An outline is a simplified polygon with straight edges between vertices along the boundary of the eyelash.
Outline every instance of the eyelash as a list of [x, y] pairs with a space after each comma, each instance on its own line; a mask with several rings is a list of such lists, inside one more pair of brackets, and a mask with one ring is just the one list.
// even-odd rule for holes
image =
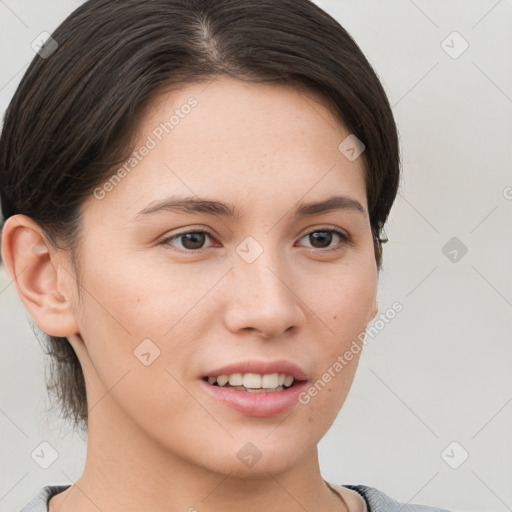
[[[332, 228], [325, 227], [323, 228], [318, 228], [302, 236], [301, 239], [318, 232], [325, 233], [333, 233], [339, 236], [342, 240], [341, 244], [351, 244], [351, 238], [343, 232]], [[171, 245], [168, 243], [184, 235], [198, 233], [203, 234], [203, 233], [207, 234], [210, 238], [215, 239], [214, 235], [206, 230], [192, 230], [188, 231], [184, 231], [165, 238], [158, 244], [163, 245]], [[199, 254], [207, 250], [207, 249], [178, 249], [179, 251], [187, 253], [197, 253]], [[331, 247], [333, 248], [319, 249], [312, 248], [312, 250], [323, 252], [341, 251], [341, 247]]]

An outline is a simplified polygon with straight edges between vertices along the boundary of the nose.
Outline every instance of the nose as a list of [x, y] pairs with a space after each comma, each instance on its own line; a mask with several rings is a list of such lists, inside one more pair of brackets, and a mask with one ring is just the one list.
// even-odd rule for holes
[[225, 321], [228, 329], [233, 332], [239, 334], [244, 331], [256, 332], [266, 339], [289, 335], [293, 331], [298, 329], [305, 323], [304, 307], [292, 270], [281, 255], [265, 251], [253, 262], [249, 263], [242, 258], [237, 257], [231, 270], [226, 284]]

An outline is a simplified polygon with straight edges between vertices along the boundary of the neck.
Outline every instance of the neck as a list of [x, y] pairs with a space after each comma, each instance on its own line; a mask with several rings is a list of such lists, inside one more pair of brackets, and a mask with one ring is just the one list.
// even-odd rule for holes
[[154, 440], [150, 440], [134, 426], [127, 427], [126, 422], [121, 428], [108, 422], [99, 424], [92, 421], [89, 425], [89, 430], [86, 463], [81, 477], [68, 489], [51, 500], [50, 512], [87, 512], [98, 509], [113, 512], [133, 512], [143, 510], [154, 512], [210, 512], [222, 510], [243, 510], [247, 512], [272, 511], [302, 512], [306, 510], [322, 510], [328, 512], [347, 511], [342, 499], [334, 494], [321, 477], [316, 447], [294, 466], [278, 474], [272, 474], [263, 469], [248, 475], [237, 475], [231, 471], [214, 471], [205, 466], [198, 466], [168, 451]]

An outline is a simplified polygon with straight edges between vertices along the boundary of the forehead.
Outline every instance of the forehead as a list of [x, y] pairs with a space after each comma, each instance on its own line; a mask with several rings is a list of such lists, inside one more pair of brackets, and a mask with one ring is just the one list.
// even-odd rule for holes
[[229, 79], [220, 79], [209, 82], [196, 83], [160, 94], [148, 105], [139, 127], [135, 153], [118, 183], [110, 189], [105, 202], [129, 213], [143, 209], [146, 204], [172, 195], [212, 197], [231, 203], [238, 202], [241, 210], [258, 205], [263, 210], [290, 202], [308, 201], [334, 195], [333, 191], [354, 196], [365, 206], [364, 170], [362, 157], [350, 162], [339, 150], [339, 146], [350, 134], [334, 114], [327, 101], [320, 96], [305, 89], [282, 84], [255, 84]]
[[298, 152], [300, 144], [301, 152], [314, 152], [316, 157], [323, 150], [329, 150], [330, 157], [339, 155], [337, 148], [341, 137], [346, 137], [348, 133], [342, 123], [335, 115], [329, 102], [317, 92], [308, 90], [302, 85], [271, 83], [261, 83], [255, 84], [227, 78], [218, 78], [205, 83], [194, 83], [166, 93], [160, 93], [148, 106], [139, 126], [139, 144], [143, 144], [148, 136], [154, 139], [158, 146], [165, 146], [176, 154], [182, 149], [195, 149], [187, 154], [188, 158], [206, 154], [220, 159], [223, 151], [238, 156], [242, 147], [250, 153], [246, 154], [246, 161], [251, 156], [263, 158], [271, 151], [277, 151], [281, 153]]

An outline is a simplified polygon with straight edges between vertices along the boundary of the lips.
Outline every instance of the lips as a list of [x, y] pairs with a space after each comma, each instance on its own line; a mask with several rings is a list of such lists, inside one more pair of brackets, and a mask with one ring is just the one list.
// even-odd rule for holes
[[233, 364], [210, 370], [201, 380], [201, 385], [208, 394], [215, 399], [245, 415], [259, 417], [275, 416], [287, 410], [297, 403], [298, 397], [306, 385], [307, 375], [300, 367], [290, 362], [282, 360], [273, 362], [251, 361]]

